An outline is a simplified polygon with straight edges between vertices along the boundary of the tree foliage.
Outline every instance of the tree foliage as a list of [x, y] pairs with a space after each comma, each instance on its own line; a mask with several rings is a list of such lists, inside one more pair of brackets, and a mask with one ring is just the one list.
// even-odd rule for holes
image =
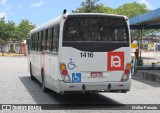
[[104, 4], [99, 3], [98, 4], [99, 0], [86, 0], [86, 2], [82, 2], [81, 5], [81, 7], [76, 9], [74, 12], [77, 13], [112, 13], [115, 11], [113, 9], [104, 5]]
[[149, 11], [151, 10], [148, 10], [144, 4], [135, 3], [137, 2], [123, 4], [123, 5], [115, 9], [112, 8], [104, 5], [105, 4], [99, 3], [99, 0], [87, 0], [84, 2], [82, 2], [81, 7], [76, 9], [75, 12], [78, 13], [102, 13], [117, 14], [124, 15], [129, 17], [133, 17], [144, 13]]
[[147, 12], [151, 10], [148, 10], [144, 4], [140, 4], [135, 2], [131, 3], [128, 3], [124, 4], [116, 9], [115, 10], [116, 13], [121, 15], [125, 15], [129, 17], [129, 18], [142, 14]]
[[99, 5], [96, 3], [100, 0], [86, 0], [86, 2], [82, 2], [81, 7], [82, 5], [82, 7], [75, 10], [75, 12], [83, 13], [83, 12], [87, 13], [91, 13], [95, 12], [96, 9]]
[[9, 41], [20, 41], [20, 42], [24, 39], [28, 37], [29, 31], [31, 30], [36, 26], [32, 24], [27, 20], [23, 20], [17, 25], [12, 21], [8, 21], [7, 23], [3, 20], [5, 19], [1, 19], [0, 24], [0, 49], [2, 53], [2, 55], [4, 55], [3, 52], [3, 46]]
[[17, 30], [16, 31], [19, 37], [16, 38], [20, 40], [25, 38], [28, 37], [29, 31], [33, 29], [34, 27], [35, 29], [35, 25], [31, 24], [28, 20], [22, 20], [20, 24], [17, 26]]
[[3, 51], [3, 47], [5, 43], [4, 40], [0, 39], [0, 49], [2, 53], [2, 56], [4, 56]]
[[18, 41], [22, 41], [21, 40], [28, 37], [28, 35], [29, 31], [33, 29], [33, 28], [36, 26], [32, 24], [27, 20], [22, 20], [22, 22], [21, 22], [17, 25], [12, 21], [5, 22], [3, 19], [1, 22], [0, 20], [0, 39], [4, 41], [14, 40]]

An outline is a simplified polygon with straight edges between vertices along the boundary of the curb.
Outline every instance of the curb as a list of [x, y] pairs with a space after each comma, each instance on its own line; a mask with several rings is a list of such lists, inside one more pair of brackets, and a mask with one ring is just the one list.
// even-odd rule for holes
[[134, 76], [138, 76], [139, 78], [144, 79], [150, 81], [152, 81], [160, 83], [160, 72], [159, 74], [154, 72], [156, 72], [156, 70], [151, 70], [153, 71], [149, 70], [151, 71], [139, 70], [137, 70], [137, 73], [134, 74]]

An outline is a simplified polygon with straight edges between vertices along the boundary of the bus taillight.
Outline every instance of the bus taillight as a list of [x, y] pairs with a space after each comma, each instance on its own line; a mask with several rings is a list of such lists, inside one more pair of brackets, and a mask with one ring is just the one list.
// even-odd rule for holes
[[63, 76], [67, 75], [68, 72], [65, 70], [63, 70], [62, 73], [62, 75], [65, 75]]
[[126, 67], [127, 69], [131, 69], [131, 64], [127, 64]]
[[65, 70], [66, 68], [66, 67], [63, 63], [60, 67], [61, 70]]
[[60, 73], [62, 77], [62, 79], [66, 82], [70, 82], [71, 81], [69, 75], [68, 71], [67, 70], [66, 66], [63, 62], [62, 65], [61, 63], [59, 69], [60, 67]]
[[67, 18], [66, 14], [65, 16], [64, 14], [63, 19], [66, 20]]
[[128, 21], [128, 17], [126, 16], [124, 16], [125, 20]]
[[125, 74], [127, 74], [127, 76], [130, 72], [131, 71], [127, 69], [126, 71], [125, 69]]
[[65, 76], [66, 74], [67, 76], [67, 72], [68, 73], [66, 69], [66, 65], [65, 64], [61, 64], [60, 67], [61, 71], [61, 75]]
[[131, 69], [132, 67], [130, 63], [128, 63], [125, 68], [124, 72], [122, 76], [121, 81], [127, 81], [130, 77], [131, 73]]

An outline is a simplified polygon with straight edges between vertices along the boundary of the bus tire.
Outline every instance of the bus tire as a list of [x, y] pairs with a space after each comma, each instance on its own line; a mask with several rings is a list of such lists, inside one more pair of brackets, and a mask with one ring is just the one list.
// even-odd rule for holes
[[43, 92], [47, 92], [47, 89], [45, 85], [45, 81], [44, 72], [42, 70], [41, 74], [42, 78], [42, 88]]
[[32, 73], [32, 67], [30, 62], [30, 74], [31, 80], [35, 80], [35, 78]]

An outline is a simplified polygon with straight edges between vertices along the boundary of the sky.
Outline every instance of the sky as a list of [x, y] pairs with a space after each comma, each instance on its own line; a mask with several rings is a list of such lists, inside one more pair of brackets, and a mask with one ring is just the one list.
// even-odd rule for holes
[[[31, 23], [36, 25], [37, 27], [45, 22], [50, 20], [62, 14], [63, 10], [67, 8], [67, 12], [70, 13], [77, 8], [78, 8], [82, 5], [80, 4], [86, 0], [0, 0], [0, 18], [4, 16], [5, 16], [5, 21], [9, 21], [8, 20], [15, 22], [17, 24], [19, 24], [22, 20], [23, 19], [28, 19]], [[102, 3], [112, 8], [116, 8], [126, 3], [130, 3], [135, 2], [146, 4], [147, 8], [151, 10], [153, 10], [159, 8], [160, 8], [160, 0], [99, 0], [99, 3]]]

